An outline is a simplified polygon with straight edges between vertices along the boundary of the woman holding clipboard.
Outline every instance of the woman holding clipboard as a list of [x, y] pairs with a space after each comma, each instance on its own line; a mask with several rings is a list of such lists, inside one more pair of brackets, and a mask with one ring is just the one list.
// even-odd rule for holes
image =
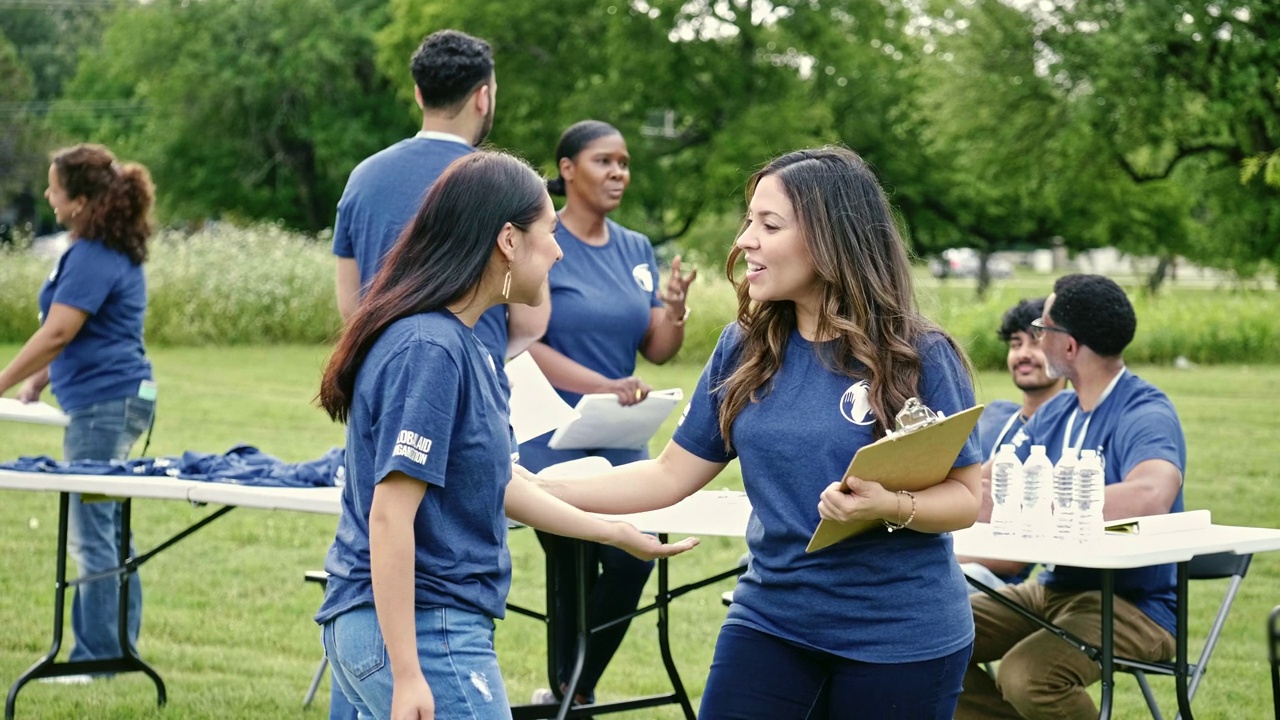
[[[866, 162], [848, 149], [828, 147], [783, 154], [753, 176], [747, 186], [748, 212], [728, 261], [728, 275], [738, 288], [738, 319], [723, 332], [674, 437], [657, 459], [617, 468], [599, 479], [542, 485], [572, 504], [594, 512], [627, 513], [669, 506], [705, 486], [737, 457], [754, 516], [746, 538], [753, 557], [738, 585], [717, 645], [698, 718], [705, 720], [733, 718], [951, 718], [975, 637], [966, 584], [954, 557], [949, 532], [972, 525], [981, 499], [980, 448], [971, 436], [942, 481], [923, 490], [892, 492], [877, 483], [843, 475], [856, 450], [883, 437], [909, 398], [918, 397], [932, 410], [952, 416], [975, 405], [967, 361], [953, 340], [916, 310], [908, 254], [886, 197]], [[878, 528], [808, 554], [805, 547], [820, 519], [838, 523], [876, 522]]]

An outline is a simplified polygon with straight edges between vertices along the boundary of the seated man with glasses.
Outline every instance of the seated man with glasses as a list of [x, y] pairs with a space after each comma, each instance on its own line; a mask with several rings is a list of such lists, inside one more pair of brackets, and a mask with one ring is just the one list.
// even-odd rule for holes
[[[1104, 461], [1105, 483], [1104, 517], [1108, 519], [1182, 511], [1186, 450], [1180, 420], [1165, 394], [1127, 370], [1121, 354], [1134, 336], [1137, 321], [1131, 303], [1117, 283], [1098, 275], [1070, 275], [1059, 278], [1039, 320], [1032, 323], [1051, 376], [1067, 377], [1076, 392], [1058, 394], [1037, 411], [1025, 427], [1028, 438], [1016, 451], [1025, 460], [1032, 444], [1044, 445], [1053, 463], [1068, 449], [1096, 449]], [[1086, 688], [1101, 679], [1100, 666], [1079, 650], [984, 595], [971, 596], [976, 630], [975, 647], [955, 718], [1097, 718], [1098, 711]], [[1175, 647], [1175, 566], [1171, 564], [1115, 572], [1115, 654], [1154, 662], [1172, 657]], [[1089, 569], [1057, 566], [1032, 580], [1002, 588], [999, 593], [1091, 644], [1100, 644], [1100, 572]], [[1001, 659], [994, 680], [980, 665]]]

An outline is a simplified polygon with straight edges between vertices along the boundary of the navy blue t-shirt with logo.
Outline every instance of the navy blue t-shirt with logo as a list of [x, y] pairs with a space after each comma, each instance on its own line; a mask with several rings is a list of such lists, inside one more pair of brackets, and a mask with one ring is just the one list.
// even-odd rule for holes
[[[543, 342], [572, 360], [611, 379], [626, 377], [634, 373], [637, 353], [648, 330], [651, 308], [663, 306], [657, 294], [659, 274], [652, 246], [647, 237], [606, 219], [609, 240], [604, 246], [593, 246], [583, 242], [561, 225], [557, 227], [556, 236], [564, 257], [550, 271], [551, 316]], [[646, 450], [556, 451], [546, 446], [552, 434], [548, 433], [520, 445], [520, 463], [534, 473], [554, 463], [568, 461], [584, 455], [601, 455], [616, 465], [649, 457]], [[556, 390], [571, 407], [580, 400], [581, 394]]]
[[109, 248], [99, 240], [77, 239], [61, 256], [39, 292], [38, 301], [43, 324], [53, 303], [74, 307], [89, 314], [81, 329], [50, 365], [50, 383], [53, 392], [63, 410], [70, 411], [99, 402], [135, 396], [142, 382], [152, 379], [152, 368], [144, 352], [144, 324], [147, 301], [146, 280], [142, 265], [133, 263], [125, 253]]
[[[1038, 409], [1024, 429], [1030, 440], [1017, 448], [1018, 457], [1025, 462], [1033, 444], [1044, 445], [1050, 461], [1056, 464], [1065, 447], [1096, 450], [1104, 461], [1105, 485], [1119, 483], [1142, 461], [1157, 459], [1172, 463], [1186, 477], [1186, 445], [1179, 417], [1165, 393], [1125, 369], [1110, 394], [1090, 413], [1081, 412], [1077, 396], [1072, 392], [1060, 393]], [[1176, 565], [1168, 564], [1142, 568], [1114, 571], [1115, 593], [1133, 603], [1149, 617], [1172, 634], [1176, 634]], [[1098, 570], [1060, 566], [1037, 577], [1048, 588], [1063, 591], [1084, 591], [1101, 589], [1101, 574]], [[1183, 511], [1183, 495], [1180, 488], [1170, 512]]]
[[378, 338], [358, 372], [347, 432], [345, 476], [337, 533], [323, 566], [330, 576], [325, 598], [315, 620], [322, 623], [351, 608], [373, 603], [369, 540], [369, 518], [375, 486], [395, 470], [429, 485], [415, 516], [415, 607], [450, 607], [479, 613], [492, 618], [503, 618], [511, 574], [504, 503], [511, 470], [509, 407], [496, 378], [501, 371], [470, 329], [446, 310], [407, 317], [395, 322]]
[[[740, 624], [800, 644], [859, 662], [906, 663], [938, 658], [963, 649], [974, 640], [974, 628], [966, 581], [955, 558], [951, 535], [875, 529], [811, 554], [804, 550], [819, 521], [818, 500], [828, 485], [841, 479], [855, 451], [872, 441], [874, 420], [867, 397], [868, 382], [829, 370], [817, 355], [818, 347], [792, 332], [781, 367], [765, 392], [741, 411], [732, 425], [731, 449], [726, 450], [717, 419], [722, 393], [714, 391], [737, 366], [742, 333], [736, 323], [724, 330], [672, 440], [696, 456], [718, 464], [739, 458], [743, 482], [753, 508], [746, 539], [753, 558], [735, 590], [726, 624]], [[950, 416], [975, 405], [973, 388], [958, 355], [939, 332], [917, 339], [922, 366], [918, 397], [930, 408]], [[955, 467], [977, 464], [983, 459], [974, 434], [956, 458]]]

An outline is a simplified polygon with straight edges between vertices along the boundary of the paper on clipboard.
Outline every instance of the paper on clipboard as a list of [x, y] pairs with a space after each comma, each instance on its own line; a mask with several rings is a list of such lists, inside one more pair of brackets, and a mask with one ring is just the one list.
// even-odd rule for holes
[[1208, 508], [1188, 511], [1149, 516], [1134, 517], [1107, 521], [1104, 526], [1105, 532], [1110, 533], [1149, 535], [1203, 529], [1211, 525], [1211, 513]]
[[7, 398], [0, 398], [0, 420], [6, 420], [66, 427], [69, 423], [69, 417], [63, 412], [44, 402], [23, 403], [15, 399]]
[[[934, 485], [945, 479], [976, 424], [984, 406], [978, 405], [918, 429], [889, 436], [859, 449], [855, 454], [845, 474], [880, 483], [890, 491], [918, 491]], [[806, 552], [820, 550], [845, 539], [882, 525], [880, 521], [865, 521], [857, 523], [840, 523], [821, 520], [807, 547]]]
[[522, 443], [556, 429], [578, 418], [580, 413], [568, 406], [552, 386], [529, 353], [525, 352], [510, 360], [505, 367], [511, 389], [510, 406], [510, 421], [517, 443]]
[[622, 406], [613, 393], [584, 394], [575, 408], [582, 416], [556, 430], [548, 444], [551, 449], [593, 449], [600, 448], [633, 449], [643, 448], [683, 398], [683, 391], [678, 388], [649, 392], [645, 400], [630, 406]]

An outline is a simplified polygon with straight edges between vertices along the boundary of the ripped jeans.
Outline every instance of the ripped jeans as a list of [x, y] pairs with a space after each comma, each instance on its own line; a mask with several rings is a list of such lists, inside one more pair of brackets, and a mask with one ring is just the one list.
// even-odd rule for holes
[[[419, 661], [435, 701], [435, 717], [453, 720], [509, 720], [512, 716], [494, 648], [494, 621], [480, 614], [449, 608], [430, 608], [416, 610], [417, 641]], [[356, 607], [333, 618], [322, 626], [322, 638], [326, 654], [333, 669], [333, 678], [356, 710], [361, 720], [389, 718], [392, 703], [393, 677], [383, 638], [373, 605]]]

